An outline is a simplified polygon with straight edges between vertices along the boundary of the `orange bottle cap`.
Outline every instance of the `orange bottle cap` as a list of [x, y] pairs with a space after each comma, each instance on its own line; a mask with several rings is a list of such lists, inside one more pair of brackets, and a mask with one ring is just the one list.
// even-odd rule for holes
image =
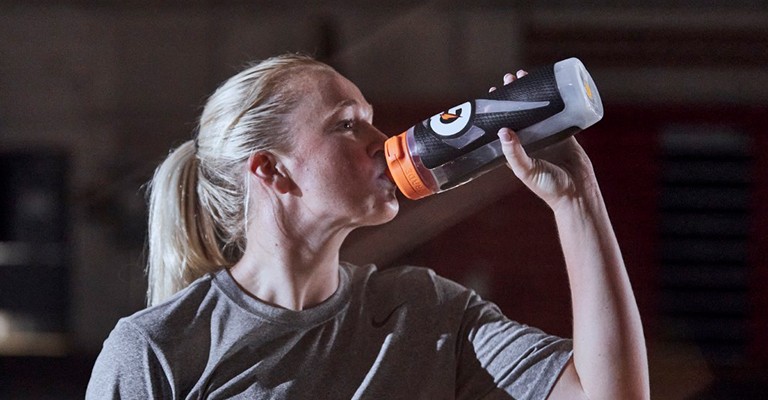
[[433, 191], [428, 188], [418, 173], [410, 154], [407, 150], [406, 137], [406, 132], [389, 138], [384, 143], [386, 159], [388, 166], [390, 176], [402, 193], [409, 199], [414, 200], [422, 198], [433, 194]]

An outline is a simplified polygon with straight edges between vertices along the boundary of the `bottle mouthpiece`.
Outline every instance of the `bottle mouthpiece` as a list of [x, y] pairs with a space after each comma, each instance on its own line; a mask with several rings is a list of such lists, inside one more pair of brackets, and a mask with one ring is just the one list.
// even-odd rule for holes
[[400, 190], [407, 198], [414, 200], [422, 198], [434, 193], [426, 186], [419, 174], [410, 153], [407, 151], [406, 136], [407, 132], [403, 133], [392, 137], [385, 141], [385, 152], [389, 175]]

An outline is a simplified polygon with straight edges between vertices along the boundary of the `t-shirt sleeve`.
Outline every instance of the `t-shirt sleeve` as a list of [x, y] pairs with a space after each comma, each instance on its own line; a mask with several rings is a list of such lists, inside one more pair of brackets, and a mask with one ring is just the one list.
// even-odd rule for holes
[[572, 341], [547, 334], [538, 329], [515, 322], [504, 316], [495, 304], [483, 300], [473, 292], [469, 299], [459, 335], [457, 383], [457, 398], [461, 399], [482, 398], [545, 399], [571, 356], [572, 350]]
[[159, 361], [145, 336], [134, 325], [122, 319], [116, 326], [104, 343], [102, 350], [95, 363], [86, 392], [86, 399], [134, 399], [165, 398], [171, 397], [171, 392]]

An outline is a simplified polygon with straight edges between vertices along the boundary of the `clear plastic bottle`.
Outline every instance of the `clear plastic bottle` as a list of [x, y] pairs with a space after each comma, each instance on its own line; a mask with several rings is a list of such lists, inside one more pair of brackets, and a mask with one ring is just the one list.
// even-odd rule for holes
[[391, 177], [403, 194], [410, 199], [418, 199], [459, 186], [502, 164], [504, 159], [497, 133], [503, 127], [511, 128], [517, 133], [526, 151], [534, 151], [564, 139], [598, 122], [603, 117], [603, 106], [594, 82], [581, 61], [576, 58], [570, 58], [536, 70], [480, 98], [460, 104], [419, 123], [401, 134], [390, 138], [385, 143], [385, 153]]

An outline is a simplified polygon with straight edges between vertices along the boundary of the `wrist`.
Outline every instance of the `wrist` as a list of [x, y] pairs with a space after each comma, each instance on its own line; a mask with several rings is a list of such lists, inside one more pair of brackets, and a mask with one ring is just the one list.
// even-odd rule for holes
[[599, 214], [605, 212], [605, 205], [597, 181], [590, 180], [576, 188], [568, 195], [562, 197], [550, 205], [556, 217], [577, 216], [583, 217], [592, 214]]

